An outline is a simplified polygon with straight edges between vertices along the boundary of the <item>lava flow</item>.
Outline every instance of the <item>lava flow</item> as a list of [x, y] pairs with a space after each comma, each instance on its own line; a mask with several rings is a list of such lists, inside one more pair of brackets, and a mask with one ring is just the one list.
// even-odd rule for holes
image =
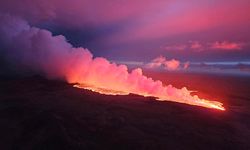
[[[192, 93], [185, 88], [181, 89], [186, 91], [186, 96], [184, 96], [182, 100], [170, 98], [168, 96], [160, 95], [154, 95], [139, 93], [134, 93], [132, 94], [137, 94], [145, 97], [150, 96], [154, 96], [158, 98], [155, 100], [164, 101], [171, 101], [188, 104], [191, 105], [201, 106], [203, 107], [216, 109], [220, 110], [225, 111], [225, 108], [221, 105], [224, 105], [221, 103], [216, 101], [212, 101], [203, 99], [200, 99], [197, 95], [191, 96], [190, 93]], [[129, 93], [130, 92], [118, 91], [106, 88], [100, 87], [96, 87], [92, 85], [86, 84], [75, 84], [74, 87], [79, 88], [85, 89], [102, 94], [109, 95], [128, 95]]]
[[89, 90], [95, 92], [102, 94], [109, 95], [128, 95], [129, 93], [121, 91], [118, 91], [110, 89], [103, 88], [97, 87], [91, 86], [93, 85], [83, 84], [76, 84], [72, 87], [75, 87]]

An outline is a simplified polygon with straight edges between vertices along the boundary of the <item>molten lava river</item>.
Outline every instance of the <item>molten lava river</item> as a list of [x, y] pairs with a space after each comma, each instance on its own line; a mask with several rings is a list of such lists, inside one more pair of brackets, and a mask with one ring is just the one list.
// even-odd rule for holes
[[163, 95], [145, 93], [141, 92], [133, 92], [113, 90], [114, 89], [103, 87], [99, 87], [88, 84], [75, 84], [74, 87], [79, 88], [85, 89], [102, 94], [109, 95], [127, 95], [130, 93], [137, 94], [145, 97], [150, 96], [156, 97], [157, 99], [155, 100], [164, 101], [171, 101], [175, 102], [184, 103], [186, 104], [200, 106], [208, 108], [216, 109], [220, 110], [225, 111], [225, 108], [224, 108], [222, 103], [220, 102], [203, 99], [200, 98], [196, 95], [192, 96], [190, 93], [192, 92], [186, 89], [188, 88], [176, 89], [171, 86], [171, 88], [177, 91], [177, 94], [174, 94], [174, 96], [170, 96], [167, 94]]

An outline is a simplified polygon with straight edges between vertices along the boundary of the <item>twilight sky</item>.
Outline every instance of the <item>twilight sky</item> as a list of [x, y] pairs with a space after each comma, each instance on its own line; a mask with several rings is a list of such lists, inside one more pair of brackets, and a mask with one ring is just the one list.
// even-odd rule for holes
[[8, 13], [15, 16], [19, 16], [25, 19], [34, 26], [50, 30], [55, 35], [62, 34], [75, 46], [82, 46], [89, 49], [96, 56], [102, 56], [112, 60], [121, 61], [142, 61], [147, 62], [159, 56], [192, 62], [199, 61], [250, 61], [250, 0], [190, 0], [186, 1], [180, 0], [82, 0], [11, 0], [6, 1], [0, 0], [0, 13]]

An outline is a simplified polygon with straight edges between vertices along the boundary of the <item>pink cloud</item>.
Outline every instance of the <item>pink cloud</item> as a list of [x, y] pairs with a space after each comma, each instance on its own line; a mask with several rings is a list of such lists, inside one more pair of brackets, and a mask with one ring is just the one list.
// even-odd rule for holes
[[179, 69], [180, 65], [180, 61], [175, 59], [167, 60], [166, 57], [162, 56], [160, 56], [156, 58], [151, 61], [150, 63], [146, 64], [146, 67], [149, 68], [155, 68], [164, 67], [164, 69], [171, 70], [175, 70]]
[[165, 63], [166, 59], [164, 56], [160, 56], [154, 59], [149, 63], [145, 66], [148, 68], [157, 68], [161, 66], [161, 65]]
[[241, 50], [242, 48], [242, 43], [230, 42], [226, 41], [220, 42], [217, 41], [213, 43], [212, 42], [211, 47], [212, 49], [216, 49], [229, 50]]
[[185, 49], [195, 52], [199, 52], [207, 50], [211, 51], [224, 50], [242, 50], [243, 46], [249, 45], [247, 44], [249, 43], [239, 42], [230, 42], [225, 40], [221, 42], [217, 41], [215, 41], [210, 43], [208, 42], [190, 41], [189, 43], [179, 44], [172, 45], [168, 45], [162, 48], [165, 50], [170, 51], [172, 50], [181, 51]]
[[177, 70], [178, 69], [180, 65], [180, 61], [179, 61], [175, 59], [170, 59], [172, 60], [166, 61], [164, 62], [165, 68], [168, 70]]

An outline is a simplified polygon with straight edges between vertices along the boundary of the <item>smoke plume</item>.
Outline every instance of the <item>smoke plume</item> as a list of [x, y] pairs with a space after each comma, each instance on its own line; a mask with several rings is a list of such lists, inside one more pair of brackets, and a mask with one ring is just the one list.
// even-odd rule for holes
[[190, 92], [186, 88], [178, 89], [170, 85], [164, 86], [161, 81], [156, 81], [143, 75], [142, 69], [138, 68], [129, 72], [127, 66], [123, 65], [119, 65], [109, 62], [107, 59], [100, 57], [93, 58], [93, 56], [89, 50], [81, 47], [76, 48], [71, 45], [62, 35], [54, 36], [47, 30], [31, 27], [26, 21], [19, 18], [8, 15], [0, 15], [0, 36], [1, 44], [3, 47], [1, 50], [8, 62], [13, 64], [21, 68], [44, 75], [49, 78], [60, 78], [65, 80], [70, 83], [75, 83], [93, 85], [97, 87], [137, 94], [147, 96], [152, 96], [157, 97], [162, 100], [167, 100], [213, 108], [221, 109], [224, 110], [221, 103], [212, 101], [208, 101], [203, 99], [199, 99], [198, 96], [191, 96]]

